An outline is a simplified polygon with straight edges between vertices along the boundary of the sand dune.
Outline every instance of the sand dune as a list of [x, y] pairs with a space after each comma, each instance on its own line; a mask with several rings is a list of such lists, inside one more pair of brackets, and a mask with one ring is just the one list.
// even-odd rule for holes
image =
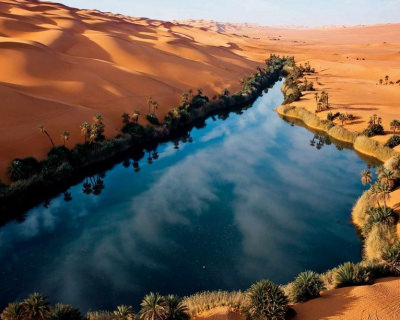
[[[32, 155], [40, 159], [46, 155], [49, 146], [46, 138], [37, 131], [38, 124], [44, 124], [56, 142], [61, 143], [60, 132], [66, 130], [71, 132], [69, 147], [82, 140], [79, 131], [79, 124], [91, 118], [94, 113], [101, 112], [105, 117], [107, 137], [112, 137], [120, 131], [122, 113], [140, 109], [144, 115], [148, 112], [145, 97], [150, 94], [159, 103], [158, 116], [162, 119], [168, 110], [177, 105], [182, 92], [200, 87], [211, 97], [227, 86], [232, 92], [239, 88], [241, 79], [249, 74], [272, 53], [294, 55], [299, 62], [309, 61], [316, 68], [321, 85], [317, 87], [328, 91], [335, 109], [355, 114], [359, 118], [348, 126], [358, 131], [365, 127], [369, 114], [376, 113], [383, 117], [385, 127], [399, 112], [400, 86], [382, 86], [375, 84], [387, 74], [394, 80], [400, 79], [400, 24], [310, 29], [306, 28], [272, 28], [249, 24], [233, 24], [208, 21], [192, 21], [168, 22], [106, 13], [95, 10], [78, 10], [56, 3], [22, 0], [17, 1], [5, 0], [0, 2], [0, 62], [2, 66], [0, 77], [0, 150], [0, 179], [6, 180], [5, 169], [13, 158]], [[314, 109], [313, 94], [306, 94], [298, 104]], [[143, 115], [140, 120], [145, 123]]]
[[65, 129], [71, 132], [70, 147], [82, 140], [78, 126], [98, 112], [104, 114], [106, 125], [106, 136], [115, 136], [121, 127], [121, 113], [140, 109], [145, 115], [147, 111], [145, 96], [150, 95], [160, 104], [158, 115], [162, 118], [168, 110], [178, 105], [181, 92], [202, 87], [206, 95], [212, 96], [226, 87], [236, 91], [240, 85], [240, 79], [252, 72], [263, 60], [244, 56], [239, 45], [232, 47], [231, 43], [236, 43], [235, 37], [230, 35], [218, 35], [213, 32], [168, 22], [103, 13], [95, 10], [77, 10], [58, 4], [33, 1], [0, 1], [0, 62], [3, 66], [0, 81], [1, 100], [0, 105], [0, 179], [6, 180], [5, 169], [13, 158], [32, 155], [40, 159], [45, 156], [49, 148], [48, 141], [38, 132], [38, 124], [44, 124], [56, 142], [61, 143], [60, 132]]

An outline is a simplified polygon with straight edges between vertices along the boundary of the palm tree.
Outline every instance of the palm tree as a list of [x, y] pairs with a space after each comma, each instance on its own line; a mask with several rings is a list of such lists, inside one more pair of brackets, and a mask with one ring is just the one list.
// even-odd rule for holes
[[22, 304], [24, 311], [24, 320], [46, 320], [50, 313], [51, 309], [50, 302], [46, 299], [48, 298], [38, 293], [33, 293], [28, 296], [28, 298], [23, 301]]
[[139, 313], [139, 320], [165, 320], [168, 314], [167, 304], [165, 298], [158, 293], [151, 293], [145, 296], [141, 303], [141, 309]]
[[116, 308], [118, 309], [113, 312], [114, 316], [113, 315], [113, 320], [133, 320], [134, 318], [134, 314], [132, 306], [122, 305], [121, 305]]
[[341, 113], [339, 116], [339, 120], [341, 121], [342, 128], [344, 124], [344, 122], [345, 122], [347, 118], [346, 115]]
[[132, 121], [137, 124], [139, 120], [139, 118], [141, 114], [140, 110], [135, 110], [135, 111], [132, 115]]
[[316, 103], [318, 103], [318, 100], [319, 96], [318, 92], [315, 92], [314, 95]]
[[390, 124], [390, 128], [393, 132], [393, 134], [395, 134], [397, 129], [400, 128], [400, 121], [399, 121], [395, 119], [393, 120], [392, 120]]
[[383, 184], [379, 183], [378, 186], [378, 192], [377, 196], [383, 201], [384, 208], [387, 209], [387, 202], [390, 201], [391, 196], [390, 193], [391, 190], [387, 184]]
[[370, 184], [371, 184], [372, 180], [372, 172], [370, 170], [366, 169], [361, 172], [361, 181], [363, 185]]
[[179, 297], [175, 295], [168, 295], [167, 297], [166, 295], [166, 300], [168, 311], [167, 320], [189, 320], [190, 317], [188, 308], [186, 305], [182, 304], [182, 299]]
[[53, 310], [51, 311], [51, 315], [46, 319], [49, 320], [84, 320], [84, 318], [78, 309], [74, 308], [69, 305], [65, 305], [60, 303], [57, 303]]
[[388, 84], [389, 76], [390, 75], [386, 75], [385, 78], [385, 84], [387, 85]]
[[41, 133], [45, 134], [47, 136], [51, 143], [52, 147], [55, 147], [54, 141], [52, 139], [50, 135], [46, 129], [45, 128], [43, 124], [42, 124], [38, 126], [40, 127], [39, 128], [41, 132]]
[[84, 137], [84, 138], [85, 144], [90, 135], [90, 124], [87, 122], [83, 122], [80, 127], [81, 133]]
[[383, 83], [383, 79], [379, 79], [379, 84], [382, 85]]
[[148, 105], [149, 110], [148, 108], [148, 113], [151, 113], [151, 107], [153, 102], [152, 97], [153, 96], [150, 95], [146, 96], [146, 100]]
[[153, 114], [156, 114], [156, 110], [157, 110], [159, 106], [158, 102], [154, 101], [153, 103], [152, 101], [153, 107]]
[[13, 302], [15, 303], [9, 303], [6, 308], [5, 308], [1, 314], [1, 319], [4, 320], [24, 320], [24, 309], [21, 303], [17, 302]]
[[69, 139], [70, 133], [67, 131], [63, 131], [61, 134], [61, 139], [63, 140], [64, 146], [66, 145], [66, 141], [70, 140]]
[[379, 176], [381, 183], [388, 186], [389, 189], [392, 189], [394, 186], [394, 179], [395, 181], [394, 173], [392, 170], [384, 168]]

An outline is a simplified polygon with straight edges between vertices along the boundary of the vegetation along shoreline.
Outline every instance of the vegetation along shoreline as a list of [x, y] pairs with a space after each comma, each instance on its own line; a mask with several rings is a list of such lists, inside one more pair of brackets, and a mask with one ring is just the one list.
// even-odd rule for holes
[[[141, 302], [139, 312], [135, 314], [133, 306], [122, 305], [117, 307], [115, 311], [104, 311], [88, 312], [85, 316], [72, 306], [60, 304], [52, 306], [47, 298], [37, 293], [32, 294], [23, 301], [10, 303], [1, 314], [2, 320], [33, 319], [85, 319], [94, 320], [135, 319], [146, 320], [153, 319], [155, 314], [158, 320], [186, 320], [202, 312], [218, 306], [226, 306], [245, 315], [250, 319], [271, 319], [282, 320], [292, 318], [295, 312], [290, 305], [319, 297], [322, 290], [337, 288], [372, 284], [376, 278], [400, 276], [400, 243], [396, 233], [397, 214], [388, 205], [389, 193], [400, 184], [400, 155], [385, 146], [377, 146], [368, 154], [385, 161], [385, 165], [378, 168], [376, 182], [370, 170], [364, 170], [361, 175], [362, 183], [370, 185], [370, 189], [363, 194], [354, 206], [352, 214], [354, 223], [360, 230], [364, 242], [363, 259], [359, 264], [347, 262], [322, 274], [311, 271], [302, 272], [288, 285], [278, 285], [268, 280], [260, 280], [244, 292], [240, 291], [230, 292], [224, 291], [202, 292], [183, 298], [172, 295], [163, 296], [157, 293], [148, 293]], [[293, 58], [280, 58], [272, 55], [265, 68], [261, 69], [244, 83], [243, 90], [232, 96], [222, 95], [218, 101], [211, 102], [199, 93], [195, 101], [203, 101], [196, 108], [180, 107], [171, 111], [163, 123], [145, 128], [133, 121], [127, 120], [122, 130], [123, 134], [112, 140], [102, 140], [79, 145], [71, 150], [61, 147], [54, 147], [43, 164], [56, 163], [55, 171], [50, 171], [51, 184], [44, 184], [43, 170], [46, 166], [41, 166], [41, 171], [25, 179], [16, 179], [2, 197], [8, 201], [15, 201], [24, 196], [25, 192], [38, 188], [39, 192], [62, 185], [88, 168], [95, 168], [95, 164], [104, 163], [119, 158], [124, 153], [138, 151], [137, 147], [151, 149], [154, 144], [174, 138], [195, 124], [196, 120], [203, 119], [214, 112], [245, 105], [257, 98], [263, 88], [270, 86], [282, 76], [287, 78], [282, 89], [286, 104], [276, 110], [284, 117], [300, 119], [311, 128], [324, 131], [335, 139], [355, 144], [357, 139], [369, 146], [364, 140], [369, 138], [346, 130], [328, 120], [321, 120], [315, 115], [305, 109], [289, 106], [301, 97], [300, 81], [303, 71], [296, 66]], [[75, 162], [78, 155], [85, 156], [83, 162]], [[14, 173], [24, 175], [21, 168]]]
[[[141, 114], [135, 112], [133, 117], [122, 114], [123, 125], [121, 133], [112, 139], [106, 140], [103, 135], [104, 127], [102, 116], [98, 114], [94, 117], [93, 129], [89, 132], [87, 122], [82, 124], [81, 129], [85, 137], [85, 144], [78, 144], [70, 150], [64, 146], [54, 146], [54, 143], [43, 125], [38, 128], [49, 138], [52, 146], [47, 158], [39, 162], [33, 157], [13, 160], [8, 170], [11, 184], [7, 185], [0, 182], [0, 223], [4, 223], [11, 219], [17, 218], [27, 210], [56, 195], [67, 190], [70, 186], [83, 180], [88, 174], [106, 169], [121, 161], [127, 156], [132, 156], [134, 160], [142, 158], [143, 150], [154, 150], [159, 143], [170, 141], [188, 133], [192, 127], [197, 126], [201, 127], [207, 117], [225, 110], [231, 110], [251, 104], [258, 98], [264, 89], [269, 87], [281, 78], [284, 67], [295, 65], [294, 58], [271, 55], [263, 68], [259, 67], [256, 72], [242, 82], [242, 89], [231, 95], [227, 89], [223, 90], [219, 96], [211, 99], [203, 95], [199, 88], [197, 95], [183, 93], [180, 106], [169, 111], [162, 123], [150, 109], [146, 119], [152, 124], [145, 127], [138, 123], [138, 118]], [[69, 134], [66, 130], [63, 134], [64, 143], [68, 138]], [[157, 104], [149, 97], [149, 106]]]

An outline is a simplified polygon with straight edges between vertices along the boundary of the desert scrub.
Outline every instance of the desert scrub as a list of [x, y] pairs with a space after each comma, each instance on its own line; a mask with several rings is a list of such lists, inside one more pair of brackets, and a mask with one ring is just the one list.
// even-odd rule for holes
[[288, 306], [288, 299], [281, 288], [279, 286], [268, 280], [261, 280], [251, 286], [248, 292], [249, 304], [248, 308], [244, 310], [247, 315], [252, 319], [285, 320], [289, 309]]
[[204, 311], [206, 311], [216, 307], [225, 306], [229, 307], [236, 311], [241, 310], [248, 305], [248, 300], [245, 293], [241, 291], [235, 291], [231, 292], [225, 291], [203, 291], [190, 296], [183, 298], [183, 304], [187, 306], [189, 310], [190, 315], [194, 316]]
[[377, 224], [381, 224], [390, 226], [394, 226], [396, 224], [398, 217], [397, 215], [392, 208], [386, 207], [380, 207], [374, 208], [376, 207], [371, 207], [367, 209], [366, 214], [368, 218], [362, 228], [364, 234], [368, 234], [371, 230], [373, 226]]
[[369, 260], [381, 261], [382, 259], [383, 250], [393, 245], [396, 240], [395, 227], [393, 226], [378, 223], [373, 225], [370, 231], [366, 237], [364, 243], [364, 259]]
[[320, 296], [320, 293], [325, 287], [319, 275], [312, 271], [306, 271], [299, 274], [291, 285], [291, 292], [290, 296], [293, 302], [304, 302], [309, 300]]
[[350, 262], [346, 262], [335, 269], [335, 277], [336, 287], [338, 288], [350, 286], [356, 286], [370, 284], [372, 281], [371, 275], [368, 269], [359, 264], [355, 264]]
[[106, 311], [97, 311], [93, 312], [88, 312], [86, 316], [88, 320], [114, 320], [114, 315], [112, 312]]
[[400, 136], [398, 135], [393, 135], [393, 136], [389, 138], [385, 145], [386, 146], [390, 148], [393, 148], [399, 145], [400, 145]]
[[366, 154], [371, 155], [378, 159], [382, 161], [385, 161], [396, 155], [396, 152], [388, 147], [386, 147], [378, 142], [365, 136], [359, 136], [355, 139], [354, 144], [354, 148], [358, 151]]
[[345, 141], [345, 142], [354, 143], [355, 139], [357, 138], [358, 134], [350, 131], [340, 126], [336, 125], [329, 129], [328, 134], [332, 137], [338, 140]]
[[394, 245], [385, 249], [382, 255], [382, 259], [388, 264], [390, 269], [395, 272], [396, 275], [400, 274], [400, 241], [397, 241]]
[[367, 222], [368, 218], [367, 211], [372, 205], [372, 201], [371, 201], [369, 192], [365, 191], [359, 198], [354, 206], [352, 210], [352, 219], [354, 224], [360, 228], [362, 228]]

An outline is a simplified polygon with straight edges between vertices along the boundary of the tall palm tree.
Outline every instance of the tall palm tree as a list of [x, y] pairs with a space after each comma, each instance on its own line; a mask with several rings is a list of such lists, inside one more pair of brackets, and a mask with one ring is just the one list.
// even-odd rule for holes
[[116, 308], [118, 309], [113, 312], [114, 316], [113, 315], [113, 320], [134, 320], [134, 314], [132, 306], [122, 305], [121, 305]]
[[395, 119], [393, 120], [392, 120], [390, 124], [390, 128], [393, 132], [393, 134], [395, 134], [397, 129], [400, 128], [400, 121], [399, 121]]
[[42, 133], [46, 135], [50, 141], [51, 144], [53, 148], [54, 147], [55, 147], [54, 141], [53, 140], [48, 132], [45, 128], [43, 124], [41, 124], [40, 126], [39, 124], [39, 129], [41, 132]]
[[133, 114], [132, 115], [132, 121], [137, 124], [139, 120], [139, 118], [141, 114], [140, 110], [135, 110]]
[[370, 170], [366, 169], [361, 172], [361, 181], [363, 185], [370, 184], [371, 184], [372, 180], [372, 172]]
[[28, 298], [23, 301], [22, 304], [24, 311], [24, 320], [46, 320], [50, 313], [51, 309], [50, 302], [46, 299], [48, 298], [38, 293], [33, 293], [28, 296]]
[[4, 320], [24, 320], [24, 309], [21, 303], [17, 302], [13, 302], [15, 303], [9, 303], [6, 308], [5, 308], [1, 314], [1, 319]]
[[61, 136], [62, 139], [65, 147], [66, 144], [66, 140], [67, 141], [69, 140], [70, 132], [66, 131], [62, 131]]
[[341, 121], [342, 128], [344, 124], [344, 122], [345, 122], [347, 118], [345, 114], [341, 113], [339, 116], [339, 120]]
[[179, 297], [175, 295], [167, 295], [166, 298], [167, 307], [168, 311], [167, 320], [189, 320], [190, 316], [188, 307], [182, 303], [182, 299]]
[[316, 103], [318, 103], [318, 101], [319, 95], [317, 91], [316, 93], [315, 91], [314, 96]]
[[139, 320], [165, 320], [168, 314], [168, 310], [167, 305], [165, 298], [158, 293], [151, 293], [145, 296], [141, 303], [141, 309], [139, 313]]
[[90, 135], [90, 124], [86, 121], [82, 123], [80, 127], [81, 133], [84, 137], [84, 138], [85, 144]]
[[151, 95], [147, 95], [149, 96], [146, 96], [146, 100], [148, 105], [149, 110], [148, 108], [148, 113], [151, 113], [151, 107], [153, 103], [153, 99]]
[[392, 170], [384, 168], [379, 176], [381, 183], [388, 186], [389, 189], [392, 189], [394, 186], [394, 182], [395, 178], [394, 173]]
[[156, 110], [157, 110], [159, 106], [158, 102], [154, 101], [153, 103], [152, 101], [153, 107], [153, 113], [156, 114]]

